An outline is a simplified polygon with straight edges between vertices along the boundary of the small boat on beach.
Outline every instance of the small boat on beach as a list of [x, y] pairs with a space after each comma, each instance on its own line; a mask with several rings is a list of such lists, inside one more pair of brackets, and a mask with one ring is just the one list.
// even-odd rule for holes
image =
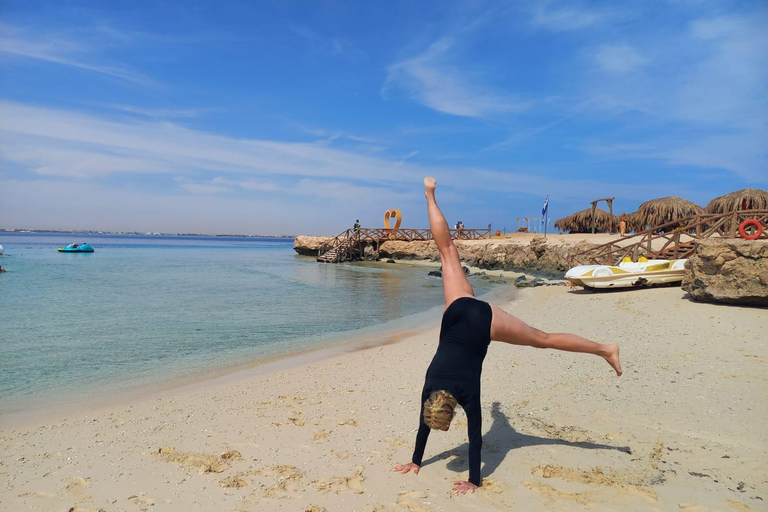
[[624, 261], [617, 266], [603, 265], [582, 265], [574, 267], [566, 273], [566, 277], [572, 285], [587, 288], [603, 289], [612, 288], [624, 288], [658, 284], [673, 283], [682, 281], [685, 271], [686, 258], [676, 260], [649, 260], [636, 262]]
[[58, 248], [58, 252], [77, 253], [91, 253], [95, 251], [90, 245], [86, 243], [78, 244], [72, 243], [63, 248], [61, 247]]

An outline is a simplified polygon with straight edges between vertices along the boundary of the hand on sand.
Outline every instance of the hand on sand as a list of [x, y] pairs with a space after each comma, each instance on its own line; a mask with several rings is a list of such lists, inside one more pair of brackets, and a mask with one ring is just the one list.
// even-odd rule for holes
[[406, 474], [412, 471], [416, 474], [419, 474], [420, 466], [416, 464], [411, 462], [404, 465], [398, 465], [394, 467], [393, 471], [402, 473]]
[[469, 493], [473, 493], [477, 487], [477, 486], [468, 481], [456, 481], [452, 490], [452, 492], [458, 495], [464, 495]]

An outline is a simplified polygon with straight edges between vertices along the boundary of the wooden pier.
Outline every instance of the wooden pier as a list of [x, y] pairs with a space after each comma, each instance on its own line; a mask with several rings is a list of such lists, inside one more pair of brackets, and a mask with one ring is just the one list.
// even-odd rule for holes
[[[318, 262], [334, 263], [357, 260], [362, 258], [365, 248], [371, 246], [377, 251], [382, 243], [389, 241], [424, 241], [433, 240], [431, 229], [412, 229], [360, 228], [356, 230], [348, 229], [319, 247], [317, 259]], [[453, 239], [462, 240], [482, 239], [491, 237], [491, 229], [468, 229], [453, 229], [449, 231]]]

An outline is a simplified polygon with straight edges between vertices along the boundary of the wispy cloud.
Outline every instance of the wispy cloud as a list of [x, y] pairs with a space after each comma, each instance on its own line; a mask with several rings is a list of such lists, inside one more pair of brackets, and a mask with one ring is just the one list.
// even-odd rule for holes
[[387, 69], [387, 77], [381, 92], [385, 98], [397, 90], [428, 107], [441, 112], [458, 116], [473, 117], [486, 117], [500, 114], [522, 112], [530, 106], [525, 102], [508, 94], [496, 92], [491, 88], [480, 83], [473, 83], [466, 70], [451, 62], [451, 52], [456, 41], [451, 37], [444, 37], [432, 43], [421, 55], [390, 65]]
[[637, 69], [646, 63], [647, 59], [642, 56], [633, 48], [625, 44], [617, 45], [605, 45], [598, 48], [595, 54], [595, 60], [601, 69], [609, 72], [624, 73]]
[[150, 108], [128, 105], [107, 105], [107, 107], [117, 110], [139, 115], [147, 118], [164, 119], [182, 119], [197, 118], [208, 113], [220, 111], [219, 109], [211, 108], [191, 108], [181, 109], [159, 108]]
[[331, 55], [342, 57], [356, 61], [366, 60], [368, 55], [347, 38], [338, 36], [326, 36], [304, 25], [290, 24], [288, 26], [289, 30], [310, 44], [313, 51], [321, 51]]
[[126, 68], [101, 64], [95, 61], [91, 54], [91, 48], [81, 42], [41, 33], [33, 33], [3, 24], [0, 28], [6, 36], [0, 39], [0, 52], [12, 56], [70, 67], [119, 79], [145, 86], [156, 85], [154, 81], [144, 74]]
[[533, 25], [555, 31], [567, 31], [587, 29], [602, 24], [614, 16], [612, 11], [587, 6], [582, 3], [566, 2], [558, 2], [543, 0], [534, 3], [531, 9], [531, 21]]
[[393, 182], [410, 177], [405, 170], [395, 168], [395, 163], [383, 159], [312, 144], [237, 139], [189, 129], [166, 122], [117, 122], [85, 114], [30, 106], [9, 102], [0, 102], [0, 128], [3, 132], [2, 151], [4, 158], [33, 169], [40, 174], [85, 178], [119, 173], [196, 174], [203, 172], [223, 172], [241, 175], [317, 176], [356, 179], [370, 179]]

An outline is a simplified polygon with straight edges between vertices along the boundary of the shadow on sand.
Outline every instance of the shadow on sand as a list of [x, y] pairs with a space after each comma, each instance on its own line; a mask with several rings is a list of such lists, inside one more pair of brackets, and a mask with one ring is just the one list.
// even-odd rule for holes
[[[483, 449], [482, 454], [483, 465], [481, 469], [483, 479], [493, 474], [512, 449], [538, 445], [562, 445], [590, 449], [614, 450], [629, 454], [631, 454], [631, 449], [627, 446], [623, 447], [589, 442], [574, 442], [556, 438], [551, 438], [528, 435], [517, 431], [510, 425], [508, 417], [500, 410], [501, 402], [494, 402], [492, 412], [493, 422], [490, 429], [483, 437], [483, 447], [494, 447], [490, 449]], [[454, 449], [447, 450], [422, 462], [422, 467], [449, 457], [457, 452], [468, 453], [468, 442]], [[467, 456], [453, 458], [446, 466], [450, 471], [459, 472], [468, 470]]]

